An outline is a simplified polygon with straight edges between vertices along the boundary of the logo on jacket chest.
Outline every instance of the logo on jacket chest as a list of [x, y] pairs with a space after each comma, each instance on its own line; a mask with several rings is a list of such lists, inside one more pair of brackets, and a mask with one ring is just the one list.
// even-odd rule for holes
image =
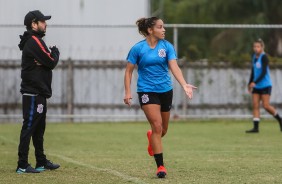
[[254, 65], [256, 65], [256, 68], [259, 68], [257, 69], [261, 68], [261, 64], [262, 63], [258, 62]]
[[159, 49], [158, 52], [158, 56], [162, 58], [165, 58], [166, 56], [166, 50], [164, 49]]

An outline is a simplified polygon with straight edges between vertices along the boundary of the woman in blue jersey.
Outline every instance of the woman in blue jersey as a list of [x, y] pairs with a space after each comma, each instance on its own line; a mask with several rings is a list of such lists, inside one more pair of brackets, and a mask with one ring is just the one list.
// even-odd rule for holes
[[250, 93], [252, 93], [253, 107], [253, 122], [254, 126], [252, 130], [247, 130], [246, 133], [258, 133], [259, 131], [260, 113], [259, 107], [260, 109], [260, 102], [262, 102], [262, 104], [265, 110], [275, 117], [279, 123], [281, 132], [282, 130], [282, 121], [279, 115], [274, 107], [269, 104], [272, 87], [272, 82], [270, 77], [269, 62], [268, 58], [264, 51], [264, 42], [260, 39], [256, 40], [253, 45], [254, 54], [252, 60], [252, 70], [249, 82], [248, 88]]
[[126, 67], [124, 83], [125, 87], [125, 92], [124, 103], [130, 106], [132, 97], [130, 88], [133, 70], [137, 64], [138, 68], [138, 72], [137, 91], [141, 107], [145, 114], [152, 128], [147, 133], [149, 143], [148, 148], [148, 152], [150, 156], [154, 156], [157, 166], [157, 176], [161, 178], [165, 177], [167, 173], [163, 163], [162, 137], [167, 133], [173, 94], [173, 87], [169, 71], [169, 69], [183, 88], [189, 99], [191, 99], [193, 95], [193, 89], [197, 89], [193, 85], [187, 84], [177, 63], [177, 58], [176, 53], [172, 44], [165, 40], [165, 33], [164, 24], [162, 20], [156, 17], [152, 17], [150, 18], [141, 18], [136, 23], [138, 27], [139, 33], [145, 37], [145, 39], [139, 42], [132, 47], [127, 58], [128, 62]]

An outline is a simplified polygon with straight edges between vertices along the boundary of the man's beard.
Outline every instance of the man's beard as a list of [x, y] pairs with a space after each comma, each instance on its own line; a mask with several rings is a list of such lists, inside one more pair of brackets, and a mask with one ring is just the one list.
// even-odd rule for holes
[[46, 32], [46, 27], [41, 29], [40, 28], [36, 31], [41, 34], [45, 34]]
[[32, 30], [42, 37], [45, 36], [46, 29], [42, 29], [38, 28], [37, 30]]
[[39, 33], [41, 33], [45, 34], [46, 32], [46, 30], [47, 26], [43, 28], [39, 27], [38, 26], [37, 32]]
[[41, 28], [40, 32], [45, 33], [46, 33], [46, 28], [42, 29]]

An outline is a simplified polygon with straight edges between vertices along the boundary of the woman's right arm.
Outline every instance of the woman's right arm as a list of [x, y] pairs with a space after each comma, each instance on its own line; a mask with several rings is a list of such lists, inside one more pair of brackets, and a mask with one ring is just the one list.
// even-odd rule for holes
[[253, 81], [254, 77], [253, 78], [254, 74], [254, 69], [252, 68], [250, 77], [248, 85], [248, 89], [249, 93], [251, 93], [253, 88], [255, 85]]
[[250, 76], [248, 86], [252, 81], [253, 83], [253, 77], [254, 69], [252, 68]]
[[135, 65], [131, 63], [128, 62], [126, 67], [124, 79], [125, 95], [124, 99], [124, 103], [128, 105], [129, 106], [131, 106], [131, 98], [132, 100], [131, 91], [131, 84], [132, 74], [135, 67]]

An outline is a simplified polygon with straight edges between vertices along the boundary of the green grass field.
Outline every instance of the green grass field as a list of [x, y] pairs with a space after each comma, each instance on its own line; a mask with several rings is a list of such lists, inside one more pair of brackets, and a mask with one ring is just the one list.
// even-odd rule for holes
[[[57, 163], [61, 163], [61, 168], [56, 171], [48, 171], [38, 174], [15, 174], [17, 158], [17, 146], [21, 124], [0, 124], [0, 184], [11, 183], [15, 184], [32, 183], [89, 183], [113, 184], [126, 183], [168, 183], [172, 184], [183, 183], [221, 183], [225, 184], [230, 183], [282, 183], [282, 133], [279, 132], [277, 122], [265, 120], [261, 123], [261, 133], [254, 135], [247, 135], [243, 132], [252, 126], [248, 121], [214, 120], [212, 121], [171, 122], [169, 132], [163, 140], [164, 146], [165, 165], [168, 171], [167, 179], [156, 179], [155, 174], [156, 168], [153, 158], [149, 157], [146, 150], [147, 146], [146, 132], [149, 127], [147, 123], [110, 123], [88, 124], [48, 124], [45, 137], [45, 149], [48, 158]], [[34, 166], [33, 148], [30, 152], [30, 163]]]

